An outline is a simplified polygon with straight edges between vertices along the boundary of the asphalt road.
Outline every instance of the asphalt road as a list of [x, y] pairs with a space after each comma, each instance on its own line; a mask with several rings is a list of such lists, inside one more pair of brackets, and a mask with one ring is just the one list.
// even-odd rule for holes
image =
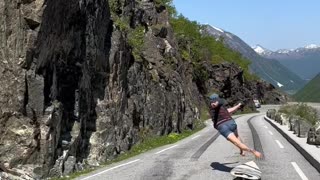
[[114, 164], [77, 179], [96, 180], [103, 180], [105, 179], [112, 180], [205, 180], [209, 179], [222, 180], [234, 179], [229, 172], [234, 167], [243, 163], [254, 160], [260, 168], [262, 172], [262, 180], [279, 180], [283, 179], [298, 180], [319, 180], [320, 176], [319, 172], [305, 160], [305, 158], [268, 123], [263, 118], [266, 109], [271, 108], [271, 106], [263, 106], [260, 110], [261, 113], [252, 114], [240, 116], [236, 119], [240, 135], [245, 144], [251, 147], [254, 147], [264, 153], [264, 159], [256, 160], [251, 154], [247, 153], [245, 157], [239, 156], [239, 149], [226, 140], [212, 127], [212, 123], [208, 121], [208, 126], [201, 131], [177, 143], [158, 148], [125, 161]]

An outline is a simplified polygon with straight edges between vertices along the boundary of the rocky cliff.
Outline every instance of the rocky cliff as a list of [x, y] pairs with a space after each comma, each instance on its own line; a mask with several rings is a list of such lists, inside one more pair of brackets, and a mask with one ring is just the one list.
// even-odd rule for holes
[[[164, 135], [174, 132], [179, 133], [187, 129], [193, 129], [195, 121], [199, 119], [199, 112], [204, 100], [204, 95], [213, 89], [220, 91], [230, 104], [235, 103], [238, 99], [251, 97], [257, 93], [257, 87], [264, 96], [274, 89], [263, 89], [267, 86], [257, 86], [255, 82], [244, 82], [241, 69], [232, 64], [218, 65], [203, 64], [210, 78], [205, 81], [194, 79], [194, 68], [192, 63], [182, 60], [177, 52], [177, 47], [166, 7], [157, 1], [136, 0], [48, 0], [5, 0], [0, 2], [0, 78], [0, 177], [9, 178], [19, 177], [23, 179], [65, 175], [74, 171], [99, 164], [115, 157], [122, 152], [130, 150], [132, 146], [140, 141], [147, 135]], [[280, 102], [284, 100], [279, 93], [271, 101]]]
[[234, 64], [225, 63], [213, 65], [206, 62], [201, 64], [201, 68], [204, 69], [208, 76], [207, 79], [201, 81], [201, 80], [196, 81], [197, 86], [200, 93], [204, 95], [209, 95], [212, 93], [218, 93], [221, 97], [225, 99], [229, 105], [233, 105], [238, 103], [240, 101], [244, 101], [249, 108], [254, 109], [253, 99], [257, 99], [266, 104], [280, 104], [285, 103], [288, 99], [288, 97], [278, 90], [272, 85], [263, 81], [259, 80], [251, 81], [245, 80], [243, 74], [243, 70]]

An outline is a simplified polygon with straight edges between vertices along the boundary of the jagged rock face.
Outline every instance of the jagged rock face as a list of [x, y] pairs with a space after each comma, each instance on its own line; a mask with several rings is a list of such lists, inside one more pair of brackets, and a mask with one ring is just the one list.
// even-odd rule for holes
[[[19, 166], [20, 169], [32, 168], [36, 169], [38, 167], [33, 165], [27, 166], [22, 166], [22, 164], [26, 164], [28, 160], [37, 149], [39, 134], [39, 125], [35, 119], [24, 116], [26, 103], [27, 99], [26, 95], [28, 83], [30, 83], [29, 86], [39, 86], [37, 90], [41, 88], [41, 83], [37, 84], [41, 77], [35, 75], [33, 81], [26, 82], [27, 71], [22, 68], [26, 59], [30, 57], [29, 50], [33, 45], [38, 32], [43, 8], [43, 0], [23, 1], [13, 1], [5, 0], [0, 2], [0, 78], [0, 122], [1, 126], [0, 135], [0, 170], [24, 177], [19, 170], [13, 172], [12, 168]], [[38, 101], [41, 102], [41, 94]], [[30, 176], [35, 175], [31, 171]], [[30, 93], [33, 94], [40, 91], [37, 91]], [[8, 179], [12, 179], [10, 175]]]
[[187, 128], [193, 128], [193, 121], [198, 118], [197, 100], [193, 101], [192, 94], [199, 96], [196, 86], [192, 82], [189, 63], [181, 61], [175, 50], [173, 34], [168, 22], [168, 15], [164, 7], [156, 7], [152, 1], [114, 1], [109, 3], [121, 4], [121, 13], [116, 15], [130, 19], [130, 29], [144, 27], [143, 44], [139, 57], [134, 56], [128, 33], [115, 27], [111, 20], [108, 2], [103, 0], [82, 0], [31, 1], [6, 2], [0, 4], [1, 15], [1, 36], [2, 40], [1, 49], [1, 85], [1, 108], [1, 124], [0, 157], [1, 170], [21, 177], [27, 175], [34, 178], [42, 178], [48, 176], [60, 176], [80, 169], [86, 165], [96, 165], [121, 153], [128, 150], [136, 143], [153, 134], [162, 135], [174, 132], [180, 132]]
[[242, 71], [234, 65], [206, 66], [209, 76], [209, 82], [194, 82], [192, 64], [186, 61], [182, 61], [178, 54], [173, 32], [168, 21], [168, 13], [165, 7], [157, 5], [154, 1], [114, 0], [56, 0], [52, 1], [34, 0], [19, 0], [13, 1], [5, 0], [0, 2], [0, 64], [0, 123], [2, 127], [0, 131], [0, 177], [13, 178], [17, 176], [24, 178], [44, 178], [50, 176], [61, 176], [89, 166], [97, 165], [122, 153], [148, 136], [168, 134], [194, 128], [194, 123], [199, 117], [199, 110], [203, 95], [214, 89], [221, 92], [233, 103], [240, 97], [250, 95], [252, 85], [243, 85]]
[[203, 69], [207, 72], [208, 80], [202, 82], [198, 82], [198, 86], [202, 94], [210, 95], [212, 93], [219, 93], [221, 97], [225, 98], [230, 105], [234, 105], [240, 101], [246, 101], [249, 107], [254, 108], [253, 99], [258, 99], [262, 101], [267, 104], [279, 104], [287, 102], [287, 96], [275, 89], [275, 87], [268, 83], [261, 81], [245, 81], [243, 74], [243, 70], [237, 66], [233, 64], [226, 63], [214, 65], [206, 63], [203, 63], [201, 67]]
[[177, 54], [172, 30], [168, 21], [168, 15], [164, 8], [161, 12], [152, 1], [139, 1], [139, 3], [132, 1], [117, 1], [120, 13], [114, 14], [114, 19], [130, 19], [130, 31], [134, 31], [142, 27], [144, 32], [143, 39], [143, 44], [138, 55], [133, 56], [134, 49], [127, 43], [132, 40], [130, 36], [130, 32], [120, 30], [115, 27], [112, 36], [112, 42], [109, 60], [110, 73], [108, 77], [108, 84], [105, 90], [105, 97], [97, 104], [97, 131], [92, 134], [90, 141], [91, 147], [88, 162], [91, 164], [102, 162], [113, 156], [129, 149], [138, 142], [151, 135], [164, 135], [173, 132], [180, 132], [185, 129], [193, 127], [194, 120], [198, 118], [199, 114], [197, 100], [192, 100], [192, 94], [200, 95], [195, 85], [192, 81], [192, 75], [187, 68], [191, 67], [187, 62], [182, 62]]
[[3, 170], [9, 172], [14, 168], [25, 170], [31, 177], [60, 176], [66, 168], [69, 172], [75, 169], [75, 162], [81, 162], [88, 155], [89, 141], [92, 132], [96, 130], [96, 99], [104, 97], [104, 92], [108, 70], [108, 55], [110, 48], [111, 26], [109, 9], [107, 1], [99, 0], [80, 1], [76, 0], [38, 1], [5, 1], [0, 5], [1, 17], [1, 37], [5, 40], [1, 42], [1, 82], [1, 97], [0, 106], [5, 108], [1, 108], [1, 117], [0, 121], [4, 128], [1, 131], [0, 163], [3, 164]]
[[256, 94], [257, 94], [257, 99], [261, 100], [264, 104], [283, 104], [289, 101], [289, 97], [285, 94], [281, 92], [277, 89], [271, 84], [267, 83], [264, 81], [255, 81], [251, 83], [254, 85]]

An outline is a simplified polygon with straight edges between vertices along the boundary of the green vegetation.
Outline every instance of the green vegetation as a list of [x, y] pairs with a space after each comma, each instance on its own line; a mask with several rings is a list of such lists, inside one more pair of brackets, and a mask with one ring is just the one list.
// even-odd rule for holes
[[[109, 4], [111, 12], [111, 16], [115, 27], [126, 35], [127, 35], [129, 45], [130, 45], [132, 49], [132, 53], [135, 59], [135, 60], [140, 61], [141, 59], [140, 53], [141, 53], [143, 48], [144, 42], [144, 26], [130, 27], [130, 21], [129, 17], [121, 14], [123, 10], [122, 11], [123, 5], [123, 1], [111, 0], [109, 2]], [[140, 1], [136, 1], [137, 4]]]
[[308, 105], [303, 103], [298, 103], [300, 104], [291, 105], [287, 105], [281, 106], [278, 112], [283, 113], [289, 118], [293, 116], [298, 116], [314, 125], [318, 122], [318, 117], [316, 109], [315, 109]]
[[195, 128], [192, 130], [186, 130], [181, 133], [172, 133], [168, 135], [164, 136], [157, 136], [155, 135], [151, 136], [149, 132], [150, 132], [150, 130], [146, 128], [141, 130], [139, 135], [143, 135], [142, 139], [143, 138], [142, 142], [137, 144], [133, 146], [131, 150], [122, 154], [121, 154], [116, 158], [112, 160], [106, 162], [100, 166], [95, 168], [88, 169], [71, 174], [67, 177], [57, 178], [53, 180], [63, 180], [72, 179], [91, 172], [95, 170], [111, 164], [117, 162], [127, 159], [148, 151], [155, 148], [169, 144], [171, 144], [179, 141], [197, 132], [205, 127], [203, 121], [196, 120], [195, 124]]
[[176, 16], [177, 12], [172, 2], [174, 0], [156, 0], [154, 1], [156, 6], [156, 7], [165, 6], [166, 8], [166, 9], [171, 17]]
[[119, 18], [115, 18], [114, 23], [114, 24], [119, 30], [124, 32], [128, 32], [130, 28], [129, 25], [129, 20], [127, 20]]
[[144, 43], [144, 28], [141, 26], [140, 26], [130, 30], [128, 34], [128, 41], [129, 45], [133, 48], [132, 51], [133, 55], [135, 58], [135, 60], [139, 60], [141, 59], [140, 54], [142, 50]]
[[320, 74], [319, 74], [309, 82], [305, 87], [300, 90], [293, 96], [297, 101], [306, 102], [320, 102]]
[[244, 75], [246, 79], [250, 80], [257, 79], [257, 77], [250, 74], [249, 69], [250, 61], [242, 57], [240, 53], [234, 51], [226, 47], [223, 42], [223, 39], [217, 40], [212, 37], [200, 32], [203, 32], [206, 26], [200, 25], [195, 21], [191, 21], [182, 15], [178, 15], [171, 18], [170, 22], [174, 30], [177, 40], [179, 47], [179, 51], [181, 55], [184, 60], [188, 60], [193, 62], [195, 66], [195, 78], [201, 79], [205, 81], [207, 77], [206, 72], [204, 72], [203, 68], [197, 68], [200, 63], [204, 61], [209, 62], [213, 64], [218, 64], [223, 62], [227, 62], [234, 63], [240, 66], [244, 71]]
[[209, 108], [207, 106], [203, 106], [200, 110], [200, 119], [203, 121], [207, 120], [211, 118], [209, 111]]

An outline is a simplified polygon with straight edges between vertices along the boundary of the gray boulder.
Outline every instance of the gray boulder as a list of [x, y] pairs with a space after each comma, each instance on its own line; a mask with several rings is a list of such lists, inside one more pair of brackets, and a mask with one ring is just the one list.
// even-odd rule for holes
[[298, 135], [297, 136], [297, 137], [301, 137], [302, 138], [307, 137], [309, 131], [312, 126], [310, 123], [305, 120], [300, 118], [301, 119], [296, 119], [294, 123], [294, 128], [293, 126], [294, 134]]
[[276, 113], [274, 120], [278, 123], [282, 125], [282, 120], [281, 113], [277, 112], [279, 113]]
[[311, 128], [310, 129], [308, 132], [307, 143], [309, 144], [316, 145], [320, 145], [320, 125], [316, 125], [318, 126], [315, 126]]
[[276, 111], [276, 109], [268, 109], [266, 115], [267, 117], [271, 119], [275, 119]]
[[289, 116], [289, 125], [288, 123], [289, 127], [289, 131], [294, 131], [295, 127], [294, 129], [295, 125], [295, 123], [298, 119], [299, 118], [295, 116], [291, 116], [290, 118]]

